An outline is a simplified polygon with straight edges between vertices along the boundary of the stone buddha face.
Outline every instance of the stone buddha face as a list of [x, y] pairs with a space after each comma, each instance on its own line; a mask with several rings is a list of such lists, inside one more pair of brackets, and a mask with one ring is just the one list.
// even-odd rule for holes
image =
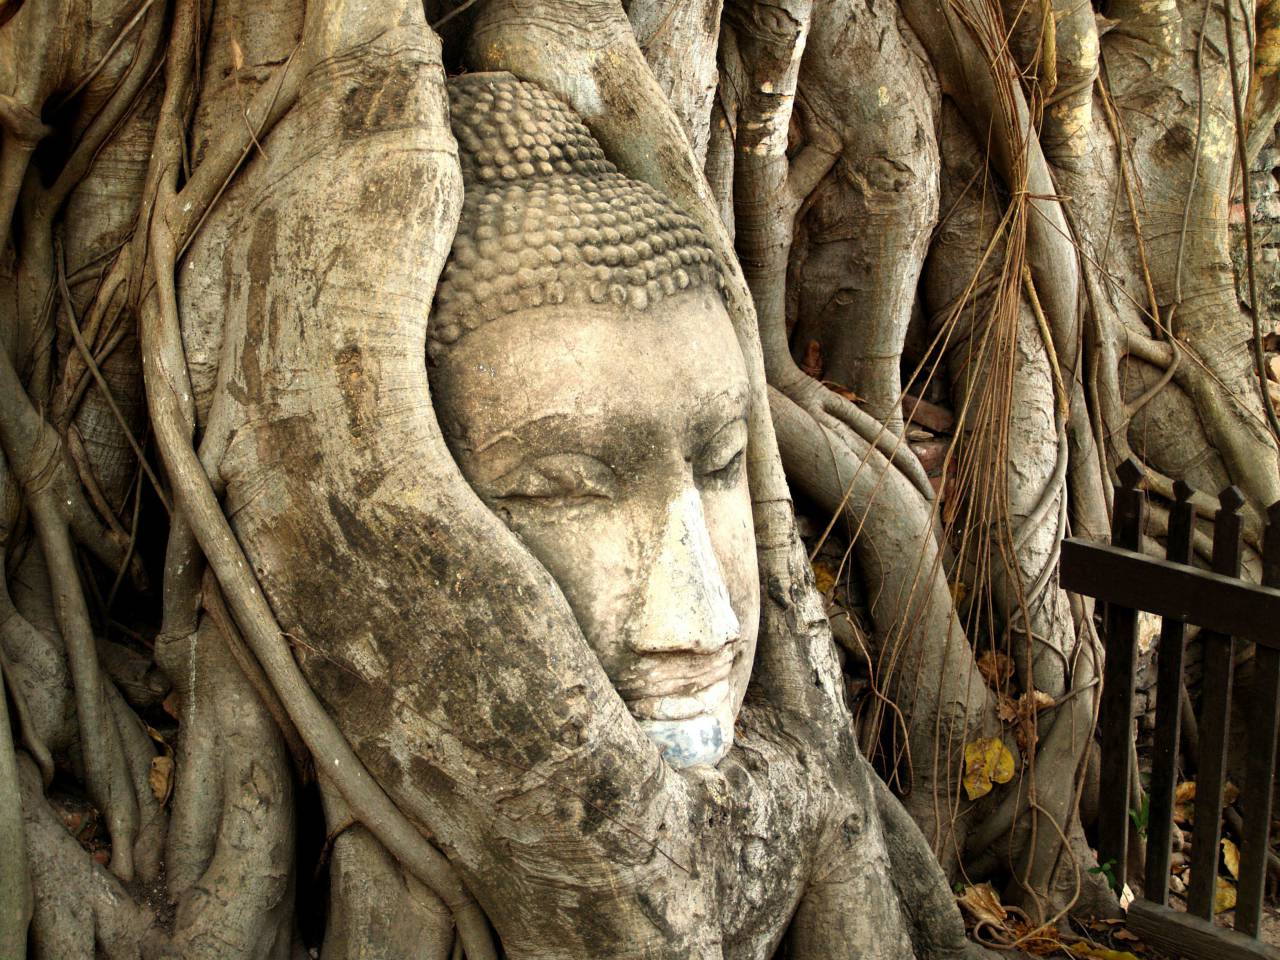
[[589, 136], [563, 106], [540, 90], [503, 75], [472, 75], [454, 84], [453, 107], [468, 196], [450, 263], [440, 284], [429, 346], [433, 398], [447, 441], [466, 479], [557, 580], [605, 671], [638, 722], [674, 767], [717, 762], [728, 751], [753, 661], [759, 610], [759, 589], [752, 510], [746, 475], [748, 387], [744, 362], [714, 278], [714, 264], [686, 219], [652, 192], [612, 171], [594, 147], [542, 177], [501, 177], [502, 159], [520, 160], [502, 128], [514, 129], [554, 159], [552, 146]]

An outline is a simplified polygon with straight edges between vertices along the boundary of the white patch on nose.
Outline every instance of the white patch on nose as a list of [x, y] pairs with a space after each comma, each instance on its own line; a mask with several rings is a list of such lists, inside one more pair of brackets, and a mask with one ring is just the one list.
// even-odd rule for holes
[[[658, 549], [650, 568], [643, 606], [629, 637], [629, 645], [638, 654], [679, 653], [714, 654], [739, 638], [741, 629], [711, 542], [701, 501], [695, 489], [687, 490], [669, 504]], [[639, 721], [648, 736], [659, 746], [667, 762], [678, 768], [717, 763], [728, 751], [733, 741], [732, 691], [724, 679], [691, 696], [669, 697], [672, 718], [696, 708], [696, 714], [682, 719], [662, 719], [665, 705], [660, 702], [649, 707], [655, 714]], [[668, 667], [688, 669], [688, 660], [669, 661]]]
[[726, 584], [710, 540], [700, 498], [695, 490], [689, 489], [669, 504], [658, 552], [651, 567], [641, 619], [633, 636], [633, 648], [647, 652], [667, 652], [686, 651], [712, 653], [739, 637], [741, 627], [731, 604]]

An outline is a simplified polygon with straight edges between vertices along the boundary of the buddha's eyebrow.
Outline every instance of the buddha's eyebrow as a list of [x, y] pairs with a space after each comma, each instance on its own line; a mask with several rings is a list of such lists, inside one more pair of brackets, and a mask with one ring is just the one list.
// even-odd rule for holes
[[533, 413], [527, 417], [514, 421], [497, 432], [480, 439], [471, 449], [476, 453], [482, 453], [499, 443], [508, 440], [518, 442], [522, 439], [518, 436], [517, 431], [532, 424], [556, 418], [569, 418], [573, 416], [572, 411], [564, 410], [543, 411]]
[[703, 409], [712, 408], [717, 414], [729, 407], [735, 412], [742, 410], [741, 416], [745, 416], [750, 402], [749, 388], [741, 385], [736, 385], [726, 388], [707, 398], [701, 406]]

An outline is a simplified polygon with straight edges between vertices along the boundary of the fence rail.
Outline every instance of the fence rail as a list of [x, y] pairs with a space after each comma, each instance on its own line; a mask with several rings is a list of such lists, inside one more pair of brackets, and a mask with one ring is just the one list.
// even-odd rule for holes
[[[1158, 650], [1156, 719], [1149, 798], [1143, 896], [1130, 905], [1127, 922], [1134, 931], [1167, 954], [1197, 960], [1280, 960], [1280, 951], [1258, 939], [1265, 888], [1280, 717], [1280, 575], [1280, 501], [1270, 509], [1263, 547], [1262, 586], [1240, 580], [1243, 495], [1233, 486], [1221, 492], [1215, 517], [1211, 572], [1191, 566], [1196, 514], [1190, 485], [1178, 481], [1170, 516], [1165, 560], [1140, 553], [1146, 503], [1140, 466], [1133, 459], [1119, 466], [1110, 546], [1070, 538], [1062, 544], [1061, 583], [1066, 590], [1104, 600], [1105, 669], [1099, 719], [1101, 748], [1098, 856], [1122, 883], [1127, 874], [1130, 782], [1134, 737], [1132, 721], [1139, 610], [1162, 616]], [[1170, 908], [1168, 899], [1174, 803], [1177, 781], [1186, 624], [1200, 626], [1204, 668], [1199, 719], [1200, 753], [1186, 914]], [[1254, 679], [1247, 693], [1248, 740], [1241, 800], [1243, 827], [1234, 930], [1213, 924], [1224, 790], [1226, 784], [1235, 648], [1237, 640], [1255, 644]]]

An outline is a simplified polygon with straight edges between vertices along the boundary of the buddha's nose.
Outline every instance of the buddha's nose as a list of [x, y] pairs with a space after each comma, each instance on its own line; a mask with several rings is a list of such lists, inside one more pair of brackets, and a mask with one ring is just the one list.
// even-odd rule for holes
[[740, 637], [740, 624], [732, 607], [727, 587], [711, 543], [700, 497], [694, 489], [688, 489], [668, 505], [660, 542], [649, 569], [640, 614], [628, 632], [628, 646], [638, 653], [714, 653]]

